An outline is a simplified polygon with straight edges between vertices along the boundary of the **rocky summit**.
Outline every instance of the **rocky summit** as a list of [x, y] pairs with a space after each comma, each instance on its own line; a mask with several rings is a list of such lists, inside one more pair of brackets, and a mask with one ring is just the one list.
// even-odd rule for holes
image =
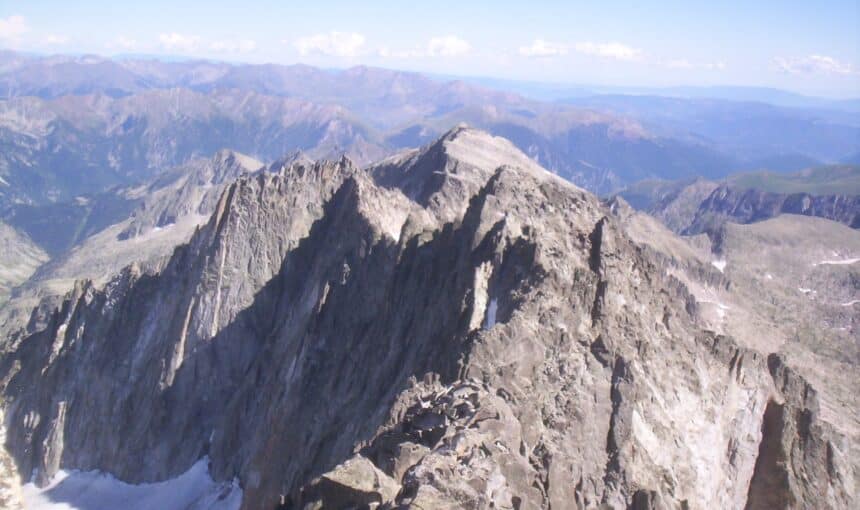
[[[773, 350], [754, 348], [754, 339], [728, 336], [710, 326], [695, 290], [650, 238], [642, 242], [617, 208], [544, 170], [504, 139], [461, 126], [429, 145], [360, 169], [348, 159], [315, 163], [297, 158], [254, 173], [240, 172], [213, 203], [211, 217], [157, 269], [133, 264], [103, 286], [81, 280], [40, 330], [21, 340], [0, 364], [7, 448], [22, 479], [44, 487], [62, 470], [102, 471], [131, 484], [154, 484], [176, 479], [207, 458], [209, 474], [243, 509], [400, 508], [422, 509], [727, 508], [854, 508], [858, 503], [857, 437], [822, 417], [818, 394], [801, 369]], [[722, 273], [705, 261], [697, 274], [725, 284]], [[666, 247], [682, 242], [666, 230]]]

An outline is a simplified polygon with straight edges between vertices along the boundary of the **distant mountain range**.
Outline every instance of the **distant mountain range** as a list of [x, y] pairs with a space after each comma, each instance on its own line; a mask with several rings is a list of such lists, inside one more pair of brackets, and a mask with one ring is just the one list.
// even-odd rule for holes
[[594, 109], [637, 120], [650, 132], [694, 143], [706, 144], [738, 159], [739, 168], [745, 170], [761, 170], [793, 171], [824, 163], [843, 162], [850, 158], [860, 139], [860, 112], [855, 111], [814, 108], [788, 108], [760, 102], [704, 98], [685, 98], [650, 96], [605, 95], [571, 99], [566, 102], [580, 107]]
[[855, 111], [860, 111], [860, 98], [847, 98], [839, 99], [811, 96], [769, 87], [741, 86], [686, 86], [664, 87], [608, 86], [603, 85], [581, 84], [551, 83], [481, 77], [460, 77], [440, 74], [439, 79], [459, 79], [485, 87], [514, 92], [533, 99], [545, 101], [564, 101], [579, 98], [607, 95], [646, 96], [682, 99], [712, 99], [739, 102], [757, 102], [792, 108], [813, 108]]
[[109, 59], [93, 56], [34, 56], [2, 51], [0, 65], [0, 209], [16, 204], [41, 204], [67, 201], [79, 196], [146, 181], [164, 170], [199, 157], [209, 157], [221, 148], [236, 149], [266, 163], [298, 149], [313, 158], [348, 156], [360, 165], [430, 141], [454, 125], [464, 122], [507, 138], [545, 168], [594, 192], [608, 194], [642, 179], [680, 179], [697, 175], [716, 180], [739, 170], [766, 169], [792, 171], [827, 162], [849, 160], [860, 152], [860, 114], [847, 109], [793, 108], [736, 101], [633, 96], [588, 96], [561, 102], [546, 102], [457, 80], [445, 81], [414, 73], [364, 67], [329, 71], [302, 65], [246, 65], [194, 60], [166, 61], [139, 58]]

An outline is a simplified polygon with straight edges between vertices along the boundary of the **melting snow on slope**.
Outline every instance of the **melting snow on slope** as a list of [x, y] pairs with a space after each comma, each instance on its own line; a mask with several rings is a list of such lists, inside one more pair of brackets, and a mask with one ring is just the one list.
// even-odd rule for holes
[[715, 260], [711, 262], [712, 265], [722, 273], [722, 271], [723, 273], [727, 263], [726, 260]]
[[48, 487], [38, 488], [31, 482], [22, 487], [24, 510], [147, 510], [151, 509], [168, 510], [237, 510], [241, 507], [242, 491], [237, 481], [218, 483], [209, 478], [208, 459], [204, 457], [183, 474], [173, 479], [158, 483], [135, 485], [128, 484], [101, 472], [59, 471]]

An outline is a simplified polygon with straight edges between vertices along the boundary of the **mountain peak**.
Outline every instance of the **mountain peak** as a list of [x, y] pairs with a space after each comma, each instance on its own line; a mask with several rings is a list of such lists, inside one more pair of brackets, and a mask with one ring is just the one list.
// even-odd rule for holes
[[228, 148], [224, 148], [217, 151], [211, 160], [217, 166], [230, 166], [235, 165], [246, 172], [251, 172], [259, 169], [265, 165], [258, 160], [250, 156]]
[[559, 178], [541, 167], [507, 140], [461, 123], [445, 133], [434, 142], [417, 151], [410, 151], [396, 158], [391, 158], [369, 169], [377, 183], [385, 187], [398, 188], [411, 199], [428, 208], [441, 219], [449, 221], [461, 215], [469, 197], [474, 195], [495, 173], [501, 167], [509, 167], [515, 171], [525, 173], [540, 180], [553, 179], [570, 188], [582, 192], [576, 186]]

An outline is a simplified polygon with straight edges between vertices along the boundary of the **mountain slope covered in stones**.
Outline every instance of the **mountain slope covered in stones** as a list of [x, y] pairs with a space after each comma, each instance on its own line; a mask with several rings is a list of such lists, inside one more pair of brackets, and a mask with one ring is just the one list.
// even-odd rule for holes
[[243, 508], [338, 508], [367, 505], [413, 508], [663, 508], [780, 508], [822, 506], [847, 509], [856, 503], [856, 436], [822, 417], [818, 394], [796, 366], [771, 350], [757, 350], [754, 335], [725, 336], [714, 331], [686, 275], [720, 281], [721, 274], [706, 260], [690, 254], [681, 273], [672, 273], [667, 253], [698, 253], [666, 230], [659, 250], [636, 240], [637, 229], [590, 194], [540, 168], [507, 141], [461, 126], [421, 150], [405, 152], [362, 170], [347, 159], [318, 163], [302, 161], [238, 177], [221, 195], [209, 220], [158, 269], [131, 265], [104, 287], [82, 280], [47, 321], [47, 327], [23, 339], [0, 363], [9, 449], [19, 473], [34, 473], [35, 483], [45, 484], [61, 469], [101, 470], [133, 484], [174, 479], [206, 457], [215, 481], [239, 480]]

